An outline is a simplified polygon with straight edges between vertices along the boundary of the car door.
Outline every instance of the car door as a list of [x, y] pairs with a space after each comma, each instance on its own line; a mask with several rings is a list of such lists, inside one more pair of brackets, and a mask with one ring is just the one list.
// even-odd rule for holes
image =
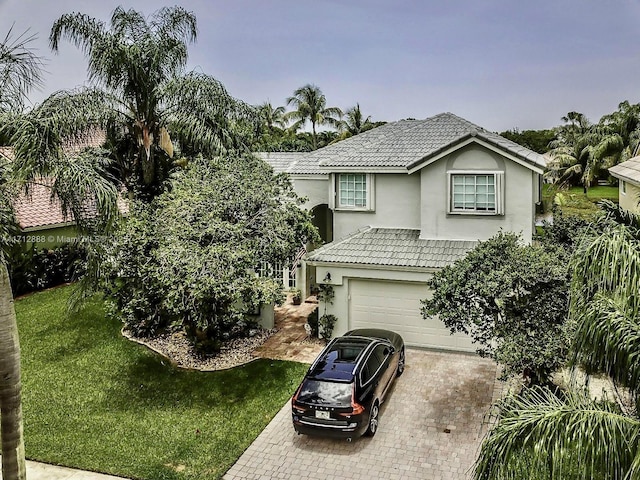
[[378, 366], [374, 381], [377, 385], [376, 390], [376, 395], [382, 402], [395, 373], [395, 369], [391, 365], [392, 350], [387, 344], [379, 344], [374, 349], [371, 356], [375, 358], [375, 362]]

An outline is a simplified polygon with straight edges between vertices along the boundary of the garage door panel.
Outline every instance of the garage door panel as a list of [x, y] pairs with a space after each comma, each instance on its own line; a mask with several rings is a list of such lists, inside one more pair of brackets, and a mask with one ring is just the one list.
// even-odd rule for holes
[[421, 305], [421, 299], [430, 297], [431, 293], [426, 284], [408, 282], [364, 280], [351, 279], [349, 283], [350, 295], [349, 323], [351, 329], [360, 328], [380, 328], [392, 330], [402, 334], [406, 345], [474, 352], [475, 348], [469, 337], [463, 334], [450, 335], [448, 328], [436, 317], [424, 319], [420, 313]]

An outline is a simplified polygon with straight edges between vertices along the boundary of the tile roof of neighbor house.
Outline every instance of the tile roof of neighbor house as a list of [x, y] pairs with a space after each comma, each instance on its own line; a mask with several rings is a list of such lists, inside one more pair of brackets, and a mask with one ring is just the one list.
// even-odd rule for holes
[[608, 170], [612, 175], [616, 177], [630, 182], [635, 183], [640, 185], [640, 156], [636, 156], [626, 161], [614, 166], [609, 168]]
[[51, 199], [51, 191], [46, 185], [40, 184], [33, 184], [30, 189], [29, 195], [20, 195], [14, 202], [14, 209], [17, 222], [22, 230], [38, 229], [38, 227], [47, 227], [67, 225], [73, 222], [73, 216], [64, 216], [60, 202], [55, 198]]
[[[45, 180], [41, 183], [35, 183], [31, 185], [29, 195], [25, 194], [20, 195], [14, 202], [14, 207], [16, 218], [21, 229], [29, 231], [66, 225], [74, 222], [73, 216], [64, 216], [59, 200], [51, 198], [51, 192]], [[94, 130], [67, 143], [63, 148], [66, 154], [75, 154], [86, 148], [102, 146], [106, 140], [106, 133], [101, 130]], [[12, 147], [2, 146], [0, 150], [0, 155], [12, 161], [14, 156]], [[121, 198], [119, 202], [120, 210], [124, 212], [128, 209]]]
[[475, 247], [478, 242], [463, 240], [419, 239], [420, 230], [412, 229], [378, 228], [367, 227], [340, 240], [335, 241], [320, 248], [310, 253], [305, 257], [307, 262], [330, 263], [341, 263], [395, 267], [431, 268], [438, 269], [451, 264]]
[[293, 174], [323, 173], [331, 171], [331, 167], [398, 168], [409, 170], [445, 151], [474, 137], [518, 158], [528, 164], [541, 169], [546, 166], [546, 160], [544, 156], [485, 129], [451, 113], [442, 113], [423, 120], [405, 120], [389, 123], [312, 152], [302, 154], [300, 159], [290, 164], [287, 172]]

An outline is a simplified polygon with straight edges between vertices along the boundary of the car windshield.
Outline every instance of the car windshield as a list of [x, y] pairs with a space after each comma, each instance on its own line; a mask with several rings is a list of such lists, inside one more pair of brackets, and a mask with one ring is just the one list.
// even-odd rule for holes
[[312, 404], [343, 405], [350, 405], [352, 396], [352, 383], [342, 383], [310, 379], [306, 379], [304, 382], [297, 400], [305, 403]]

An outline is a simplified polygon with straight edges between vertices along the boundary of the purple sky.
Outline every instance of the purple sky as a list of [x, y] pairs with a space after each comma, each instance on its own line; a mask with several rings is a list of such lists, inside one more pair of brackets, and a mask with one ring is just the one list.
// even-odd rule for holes
[[[268, 100], [281, 106], [294, 89], [310, 82], [319, 86], [327, 97], [328, 105], [345, 109], [359, 102], [364, 113], [376, 120], [392, 121], [407, 117], [424, 118], [447, 110], [491, 130], [548, 128], [560, 124], [560, 117], [573, 110], [583, 112], [593, 121], [616, 109], [620, 101], [640, 102], [640, 3], [636, 0], [542, 0], [525, 2], [514, 0], [209, 0], [177, 1], [198, 16], [199, 41], [190, 47], [190, 69], [197, 68], [220, 79], [233, 95], [254, 104]], [[161, 6], [175, 3], [144, 0], [117, 1], [105, 0], [0, 0], [0, 36], [4, 35], [13, 22], [18, 33], [28, 28], [39, 35], [37, 45], [40, 53], [48, 58], [44, 89], [31, 95], [37, 103], [54, 91], [82, 85], [86, 78], [86, 61], [76, 48], [65, 42], [57, 56], [50, 52], [47, 40], [52, 23], [63, 13], [78, 11], [107, 21], [113, 8], [119, 4], [149, 14]]]

